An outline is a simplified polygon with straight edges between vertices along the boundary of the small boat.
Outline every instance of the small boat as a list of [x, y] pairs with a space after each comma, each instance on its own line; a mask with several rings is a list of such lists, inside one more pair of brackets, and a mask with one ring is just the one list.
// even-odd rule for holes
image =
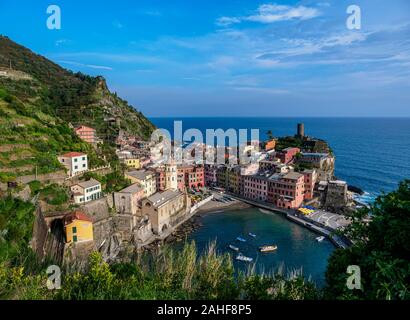
[[247, 234], [251, 237], [255, 238], [256, 236], [256, 234], [251, 233]]
[[319, 242], [321, 242], [326, 238], [324, 236], [320, 236], [315, 239]]
[[236, 260], [247, 262], [252, 262], [253, 260], [254, 259], [249, 257], [242, 255], [244, 254], [238, 254], [236, 258]]
[[246, 239], [245, 239], [241, 237], [237, 237], [236, 240], [242, 242], [246, 242]]
[[231, 245], [228, 246], [229, 248], [230, 249], [237, 252], [239, 251], [239, 248], [235, 246]]
[[277, 245], [264, 245], [266, 246], [261, 246], [259, 249], [259, 251], [263, 253], [266, 252], [272, 252], [276, 250], [277, 250]]

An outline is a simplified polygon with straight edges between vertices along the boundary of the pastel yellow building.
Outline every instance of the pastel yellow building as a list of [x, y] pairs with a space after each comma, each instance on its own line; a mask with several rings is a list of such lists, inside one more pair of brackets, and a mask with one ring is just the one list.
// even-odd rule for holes
[[89, 241], [93, 241], [93, 223], [91, 219], [84, 213], [80, 211], [74, 211], [64, 216], [64, 229], [66, 237], [66, 242], [69, 243], [84, 242]]
[[137, 169], [140, 169], [141, 167], [141, 163], [139, 158], [126, 158], [128, 159], [124, 159], [124, 163], [129, 167]]

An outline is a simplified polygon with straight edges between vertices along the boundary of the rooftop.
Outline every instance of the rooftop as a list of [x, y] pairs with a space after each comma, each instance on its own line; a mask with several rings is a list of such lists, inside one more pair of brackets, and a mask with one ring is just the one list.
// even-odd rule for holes
[[290, 172], [283, 176], [284, 179], [294, 180], [298, 180], [299, 178], [303, 177], [303, 174], [302, 174], [295, 172]]
[[77, 210], [75, 211], [74, 211], [65, 215], [63, 219], [64, 219], [64, 225], [67, 225], [72, 223], [72, 222], [76, 220], [87, 221], [92, 222], [92, 219], [85, 214], [84, 212]]
[[144, 189], [142, 188], [137, 184], [134, 184], [125, 188], [118, 192], [125, 193], [137, 193], [142, 191]]
[[74, 185], [78, 185], [82, 187], [83, 188], [88, 188], [98, 185], [100, 185], [100, 182], [97, 180], [93, 178], [89, 179], [91, 180], [81, 182]]
[[82, 156], [86, 156], [86, 154], [85, 153], [77, 152], [71, 152], [61, 155], [61, 157], [70, 158], [78, 157]]
[[133, 170], [135, 171], [131, 171], [127, 172], [127, 176], [128, 175], [135, 178], [139, 180], [145, 180], [148, 176], [153, 175], [153, 172], [145, 170]]
[[156, 193], [147, 199], [153, 204], [154, 207], [159, 207], [165, 204], [172, 199], [182, 194], [180, 191], [176, 190], [166, 190], [168, 191], [160, 192]]

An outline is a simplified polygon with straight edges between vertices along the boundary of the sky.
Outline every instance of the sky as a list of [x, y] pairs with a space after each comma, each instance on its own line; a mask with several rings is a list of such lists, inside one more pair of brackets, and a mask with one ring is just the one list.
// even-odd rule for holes
[[[410, 117], [410, 0], [339, 0], [303, 1], [281, 0], [274, 1], [232, 0], [221, 1], [207, 0], [121, 0], [117, 1], [39, 0], [0, 0], [0, 33], [71, 70], [105, 77], [110, 88], [149, 117], [198, 116], [240, 116], [244, 117], [275, 116], [346, 116], [350, 117], [385, 116]], [[61, 10], [61, 30], [51, 30], [46, 27], [48, 5], [58, 5]], [[346, 26], [348, 5], [357, 4], [361, 10], [361, 28], [352, 30]]]

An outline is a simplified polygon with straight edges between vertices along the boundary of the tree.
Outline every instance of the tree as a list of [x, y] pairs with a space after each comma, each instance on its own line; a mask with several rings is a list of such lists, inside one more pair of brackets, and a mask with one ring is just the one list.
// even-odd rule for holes
[[[410, 192], [410, 180], [402, 181], [397, 190], [388, 194], [384, 194], [378, 197], [371, 208], [359, 210], [352, 216], [352, 224], [345, 230], [345, 235], [353, 241], [353, 246], [344, 250], [336, 250], [329, 260], [326, 274], [327, 284], [326, 293], [328, 298], [339, 298], [344, 299], [348, 298], [367, 299], [410, 299]], [[361, 268], [362, 290], [349, 290], [346, 286], [347, 275], [346, 270], [349, 265], [357, 265]]]

